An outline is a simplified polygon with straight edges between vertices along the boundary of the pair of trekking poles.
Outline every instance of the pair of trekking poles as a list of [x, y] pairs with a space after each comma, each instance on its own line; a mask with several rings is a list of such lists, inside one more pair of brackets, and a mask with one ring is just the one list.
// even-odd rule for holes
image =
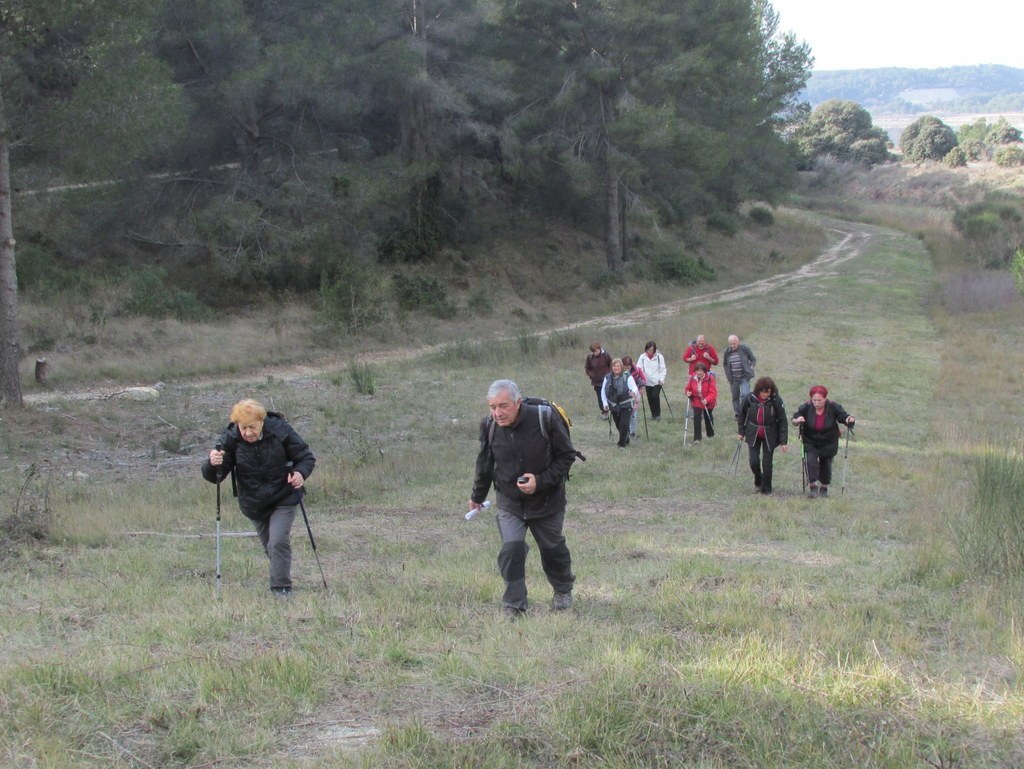
[[[641, 388], [640, 393], [644, 426], [645, 436], [649, 441], [650, 439], [647, 417], [647, 406], [644, 391], [647, 388]], [[664, 397], [671, 416], [674, 418], [670, 403], [664, 390], [662, 390], [662, 397]], [[612, 437], [611, 428], [611, 421], [609, 418], [609, 437]]]
[[[849, 452], [849, 441], [853, 431], [852, 427], [847, 426], [844, 450], [844, 456], [841, 480], [841, 494], [845, 493]], [[806, 495], [808, 482], [807, 477], [807, 468], [805, 447], [802, 438], [803, 428], [801, 424], [799, 436], [801, 450], [800, 459], [802, 474], [802, 493]], [[743, 441], [738, 440], [730, 465], [733, 477], [735, 478], [738, 467], [741, 448]]]
[[[218, 467], [216, 486], [216, 524], [215, 531], [216, 545], [215, 568], [215, 598], [220, 600], [222, 578], [221, 561], [221, 483], [223, 479], [223, 471]], [[324, 588], [328, 588], [326, 580], [318, 554], [317, 547], [311, 528], [306, 510], [304, 506], [302, 490], [294, 490], [298, 497], [298, 502], [320, 574]], [[214, 448], [218, 451], [223, 451], [222, 445], [218, 443]]]

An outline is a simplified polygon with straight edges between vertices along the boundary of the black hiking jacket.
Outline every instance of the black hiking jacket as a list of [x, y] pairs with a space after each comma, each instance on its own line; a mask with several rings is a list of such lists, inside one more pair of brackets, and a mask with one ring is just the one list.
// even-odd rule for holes
[[[566, 505], [565, 480], [577, 455], [563, 421], [541, 407], [523, 403], [515, 423], [509, 427], [494, 425], [493, 440], [489, 440], [491, 429], [491, 417], [482, 420], [480, 428], [480, 450], [477, 457], [471, 500], [479, 505], [484, 501], [492, 484], [496, 491], [498, 508], [525, 519], [542, 517], [565, 511]], [[531, 495], [524, 494], [516, 484], [517, 477], [525, 473], [535, 474], [537, 481], [537, 491]], [[541, 428], [540, 419], [546, 419], [548, 439]]]
[[208, 481], [217, 483], [219, 470], [221, 479], [225, 479], [234, 471], [234, 483], [240, 508], [244, 515], [253, 520], [265, 520], [278, 505], [299, 504], [298, 492], [286, 481], [290, 472], [297, 471], [306, 479], [312, 473], [316, 460], [308, 446], [298, 434], [279, 414], [268, 412], [260, 439], [253, 444], [243, 440], [235, 423], [229, 425], [220, 440], [225, 454], [222, 466], [213, 467], [207, 459], [202, 468], [203, 477]]
[[757, 421], [758, 411], [762, 404], [755, 393], [751, 393], [741, 404], [738, 420], [739, 432], [743, 437], [744, 442], [753, 447], [756, 442], [758, 427], [765, 427], [765, 438], [769, 449], [773, 451], [779, 445], [788, 445], [788, 425], [782, 399], [778, 394], [774, 394], [763, 403], [764, 409], [764, 425], [759, 425]]

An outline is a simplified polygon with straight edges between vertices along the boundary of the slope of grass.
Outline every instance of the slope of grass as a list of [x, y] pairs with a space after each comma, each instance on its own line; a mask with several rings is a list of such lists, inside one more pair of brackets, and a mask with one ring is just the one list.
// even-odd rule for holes
[[[999, 345], [985, 345], [985, 359], [1019, 373], [1024, 350], [1007, 328], [1020, 327], [1021, 312], [973, 316], [950, 323], [924, 306], [934, 276], [924, 246], [915, 238], [857, 224], [871, 236], [858, 254], [817, 275], [756, 296], [704, 306], [634, 326], [600, 326], [535, 340], [466, 336], [414, 361], [373, 364], [374, 395], [358, 395], [347, 369], [256, 383], [170, 386], [158, 402], [68, 401], [5, 419], [7, 501], [52, 513], [55, 536], [44, 543], [9, 542], [0, 571], [0, 627], [6, 652], [0, 664], [0, 763], [16, 767], [534, 767], [1015, 766], [1024, 755], [1020, 592], [966, 575], [949, 540], [947, 525], [968, 485], [976, 447], [1020, 432], [1023, 418], [1006, 386], [961, 372], [959, 354], [973, 334], [987, 327]], [[569, 614], [552, 614], [535, 549], [528, 562], [532, 615], [511, 625], [498, 612], [497, 535], [488, 517], [463, 521], [487, 384], [505, 376], [568, 407], [574, 439], [589, 459], [572, 470], [567, 532], [578, 578], [577, 605]], [[775, 377], [791, 412], [819, 382], [859, 420], [847, 461], [837, 459], [835, 499], [803, 499], [798, 447], [776, 455], [776, 496], [753, 495], [744, 457], [734, 478], [728, 399], [717, 410], [719, 435], [697, 447], [683, 448], [682, 349], [702, 331], [719, 347], [733, 330], [757, 351], [759, 373]], [[213, 600], [215, 490], [198, 477], [198, 466], [235, 399], [254, 396], [286, 414], [319, 455], [307, 503], [329, 589], [324, 592], [301, 522], [294, 531], [298, 593], [290, 603], [272, 601], [265, 588], [266, 565], [251, 536], [224, 537], [222, 600]], [[596, 335], [614, 355], [636, 354], [653, 337], [669, 359], [671, 417], [644, 427], [627, 452], [615, 448], [582, 370], [587, 344]], [[224, 487], [225, 530], [234, 535], [248, 530]], [[997, 408], [965, 410], [960, 388], [970, 385], [979, 405], [992, 396]], [[88, 477], [67, 474], [90, 458]]]

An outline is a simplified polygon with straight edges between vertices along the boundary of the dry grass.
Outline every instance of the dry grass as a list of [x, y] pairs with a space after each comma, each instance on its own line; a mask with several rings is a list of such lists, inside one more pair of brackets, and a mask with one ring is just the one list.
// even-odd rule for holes
[[[1024, 350], [1006, 329], [1020, 327], [1019, 309], [951, 317], [923, 303], [935, 275], [921, 240], [858, 224], [865, 236], [854, 256], [762, 293], [592, 326], [531, 345], [506, 332], [504, 343], [480, 331], [435, 354], [374, 362], [375, 395], [359, 396], [344, 361], [320, 374], [302, 369], [246, 381], [171, 382], [157, 402], [66, 399], [3, 417], [7, 465], [0, 498], [7, 506], [30, 461], [50, 469], [31, 483], [37, 497], [48, 476], [55, 535], [46, 544], [18, 550], [0, 566], [0, 622], [7, 652], [0, 669], [0, 762], [14, 767], [151, 766], [397, 767], [662, 766], [794, 767], [1015, 766], [1024, 752], [1020, 591], [971, 578], [956, 559], [946, 527], [971, 475], [974, 452], [1024, 427], [1016, 399]], [[525, 622], [505, 624], [497, 611], [496, 536], [491, 521], [462, 519], [486, 385], [500, 375], [512, 375], [530, 393], [556, 397], [574, 416], [574, 438], [590, 460], [574, 468], [567, 531], [579, 579], [575, 612], [555, 615], [533, 551], [527, 570], [535, 610]], [[776, 496], [751, 495], [749, 470], [731, 477], [729, 431], [697, 448], [682, 449], [681, 352], [689, 338], [703, 331], [719, 348], [733, 330], [758, 352], [758, 372], [776, 377], [790, 411], [819, 380], [859, 419], [844, 492], [828, 502], [802, 499], [796, 451], [776, 456]], [[265, 566], [250, 537], [225, 539], [223, 601], [212, 602], [213, 489], [197, 478], [197, 466], [234, 400], [250, 394], [285, 412], [319, 454], [308, 505], [330, 591], [323, 591], [301, 527], [296, 530], [298, 596], [283, 606], [264, 595]], [[676, 411], [625, 452], [616, 449], [597, 413], [581, 365], [591, 335], [615, 353], [638, 353], [653, 336], [671, 364], [669, 397]], [[227, 531], [247, 530], [227, 498]], [[962, 365], [965, 349], [982, 355], [976, 367]]]

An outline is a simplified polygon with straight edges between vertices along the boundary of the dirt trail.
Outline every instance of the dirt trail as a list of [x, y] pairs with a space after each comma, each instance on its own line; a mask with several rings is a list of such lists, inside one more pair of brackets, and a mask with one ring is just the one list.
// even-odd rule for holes
[[[841, 238], [812, 261], [795, 270], [715, 292], [615, 314], [597, 317], [540, 332], [539, 336], [544, 337], [561, 332], [594, 327], [616, 328], [664, 319], [694, 308], [761, 295], [796, 282], [815, 278], [834, 270], [838, 265], [858, 255], [873, 236], [870, 229], [845, 222], [843, 227], [829, 228]], [[285, 381], [308, 379], [338, 368], [342, 356], [338, 355], [301, 365], [292, 364], [259, 369], [239, 376], [192, 379], [174, 386], [190, 388], [230, 384], [243, 384], [264, 380], [268, 377]], [[26, 394], [23, 400], [28, 404], [43, 404], [58, 400], [99, 400], [131, 395], [132, 388], [111, 388], [107, 387], [52, 391]], [[343, 356], [345, 360], [366, 363], [390, 362], [420, 357], [443, 349], [447, 342], [433, 345]]]

